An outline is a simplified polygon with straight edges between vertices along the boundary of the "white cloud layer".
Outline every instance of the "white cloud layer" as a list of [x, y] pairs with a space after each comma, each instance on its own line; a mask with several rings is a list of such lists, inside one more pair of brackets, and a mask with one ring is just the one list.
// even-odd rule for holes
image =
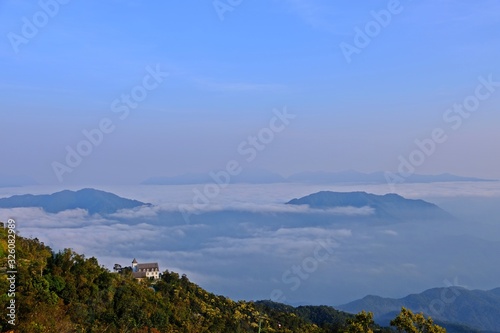
[[[269, 298], [273, 289], [283, 290], [288, 302], [339, 304], [370, 294], [399, 297], [433, 287], [440, 287], [444, 279], [453, 280], [456, 276], [472, 288], [484, 289], [497, 287], [494, 277], [500, 275], [500, 268], [490, 264], [500, 249], [500, 226], [490, 221], [468, 219], [451, 222], [413, 223], [404, 222], [388, 225], [382, 225], [364, 222], [364, 217], [372, 213], [372, 209], [345, 207], [320, 213], [305, 206], [283, 205], [290, 199], [314, 192], [312, 187], [283, 185], [284, 187], [236, 185], [218, 198], [191, 224], [183, 223], [176, 212], [180, 203], [190, 203], [192, 187], [176, 188], [164, 187], [137, 187], [138, 196], [134, 196], [134, 188], [122, 188], [115, 192], [122, 196], [153, 203], [157, 206], [120, 211], [107, 217], [91, 216], [82, 210], [71, 210], [55, 214], [47, 213], [37, 208], [0, 209], [0, 221], [15, 217], [20, 234], [37, 237], [55, 250], [70, 248], [96, 258], [110, 269], [115, 262], [128, 266], [134, 257], [143, 262], [158, 261], [162, 270], [167, 269], [185, 273], [194, 281], [211, 291], [238, 299]], [[483, 213], [493, 217], [498, 208], [494, 200], [485, 205], [483, 199], [500, 192], [490, 182], [471, 187], [470, 195], [481, 200], [469, 200], [469, 209], [477, 214], [479, 203]], [[461, 185], [438, 185], [433, 188], [416, 184], [405, 186], [405, 194], [426, 193], [462, 204], [455, 192]], [[305, 264], [315, 268], [295, 291], [284, 275], [294, 267], [301, 267]], [[327, 189], [347, 191], [356, 187], [342, 186]], [[326, 255], [325, 260], [313, 262], [317, 254]], [[291, 224], [282, 216], [291, 216], [295, 222]], [[342, 216], [354, 217], [343, 222]]]

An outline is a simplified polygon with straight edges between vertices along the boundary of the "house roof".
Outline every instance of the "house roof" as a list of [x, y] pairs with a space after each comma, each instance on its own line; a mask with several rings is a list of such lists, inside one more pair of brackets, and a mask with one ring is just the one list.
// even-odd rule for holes
[[132, 262], [132, 264], [137, 263], [137, 260], [134, 258]]
[[159, 267], [158, 263], [144, 263], [140, 264], [137, 264], [137, 269], [159, 269]]

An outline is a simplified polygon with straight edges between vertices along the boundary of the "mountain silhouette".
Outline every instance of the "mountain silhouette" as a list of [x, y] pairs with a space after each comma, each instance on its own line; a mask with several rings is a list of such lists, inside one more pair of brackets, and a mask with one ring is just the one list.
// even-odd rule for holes
[[328, 209], [342, 207], [357, 207], [355, 208], [369, 207], [373, 209], [376, 217], [382, 218], [401, 219], [451, 219], [451, 215], [436, 205], [422, 200], [407, 199], [399, 195], [395, 194], [376, 195], [364, 192], [340, 192], [322, 191], [297, 199], [290, 200], [287, 204], [296, 205], [307, 205], [312, 208], [323, 209]]
[[130, 209], [150, 204], [148, 204], [135, 200], [126, 199], [111, 193], [89, 188], [76, 191], [65, 190], [48, 195], [33, 195], [29, 194], [23, 195], [17, 195], [7, 198], [0, 199], [0, 208], [16, 208], [39, 207], [49, 213], [56, 213], [67, 210], [74, 209], [82, 209], [87, 210], [89, 214], [100, 214], [102, 215], [114, 213], [122, 209]]
[[376, 296], [367, 296], [362, 299], [343, 305], [335, 307], [335, 308], [352, 313], [356, 313], [362, 310], [373, 312], [375, 320], [382, 325], [388, 325], [389, 321], [404, 307], [408, 308], [414, 312], [422, 312], [426, 315], [430, 316], [437, 321], [445, 323], [455, 323], [465, 325], [484, 332], [500, 332], [500, 288], [487, 291], [477, 290], [470, 290], [460, 287], [448, 287], [444, 288], [435, 288], [427, 290], [419, 294], [413, 294], [400, 299], [383, 298]]

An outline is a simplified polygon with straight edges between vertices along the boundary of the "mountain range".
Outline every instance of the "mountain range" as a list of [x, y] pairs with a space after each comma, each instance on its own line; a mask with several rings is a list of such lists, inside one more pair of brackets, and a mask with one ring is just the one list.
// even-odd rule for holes
[[[362, 299], [344, 305], [338, 306], [335, 308], [351, 313], [356, 313], [362, 310], [370, 311], [374, 313], [374, 318], [376, 322], [382, 325], [388, 325], [389, 321], [401, 310], [401, 307], [405, 307], [415, 312], [421, 312], [434, 318], [437, 322], [444, 323], [455, 323], [467, 326], [471, 328], [470, 332], [474, 331], [489, 332], [500, 332], [500, 288], [487, 291], [475, 290], [470, 290], [460, 287], [447, 287], [445, 288], [436, 288], [427, 290], [419, 294], [414, 294], [398, 299], [384, 298], [376, 296], [367, 296]], [[453, 331], [448, 328], [448, 332]]]
[[[258, 169], [256, 170], [246, 170], [238, 175], [232, 177], [230, 182], [234, 184], [241, 183], [258, 184], [281, 183], [331, 184], [340, 184], [344, 183], [355, 184], [383, 184], [388, 182], [385, 172], [380, 171], [371, 173], [365, 173], [354, 171], [328, 172], [303, 172], [284, 177], [276, 173]], [[212, 183], [217, 182], [210, 173], [192, 173], [168, 177], [154, 177], [144, 180], [141, 184], [148, 185], [178, 185], [197, 184]], [[471, 177], [465, 177], [445, 173], [437, 175], [425, 175], [413, 174], [403, 179], [407, 183], [422, 183], [445, 182], [478, 181], [489, 181], [491, 180]]]
[[71, 209], [82, 209], [87, 210], [89, 214], [100, 214], [102, 215], [114, 213], [122, 209], [130, 209], [146, 205], [150, 205], [139, 201], [122, 198], [112, 193], [88, 188], [75, 191], [66, 190], [47, 195], [31, 195], [33, 194], [17, 195], [0, 199], [0, 208], [19, 208], [38, 207], [49, 213], [56, 213]]
[[[286, 177], [274, 172], [260, 169], [249, 169], [237, 175], [231, 177], [230, 182], [233, 184], [260, 184], [283, 183], [324, 184], [381, 184], [388, 183], [386, 173], [381, 171], [369, 173], [364, 173], [350, 170], [337, 172], [325, 172], [321, 171], [296, 173]], [[151, 177], [141, 182], [142, 185], [182, 185], [201, 184], [217, 182], [208, 171], [207, 173], [190, 173], [167, 177]], [[468, 181], [474, 182], [487, 181], [496, 181], [494, 180], [459, 176], [447, 173], [435, 175], [424, 175], [414, 174], [404, 178], [404, 182], [409, 183], [457, 182]], [[12, 187], [33, 186], [38, 184], [33, 178], [26, 176], [16, 176], [0, 175], [0, 187]]]
[[[500, 288], [487, 291], [469, 290], [457, 287], [431, 289], [417, 295], [412, 295], [399, 299], [391, 299], [374, 296], [368, 296], [360, 300], [336, 307], [336, 309], [353, 313], [365, 310], [374, 312], [376, 321], [384, 326], [397, 315], [403, 306], [415, 312], [422, 312], [433, 317], [442, 326], [446, 327], [449, 333], [458, 332], [500, 332]], [[306, 205], [318, 211], [342, 207], [371, 208], [375, 216], [387, 220], [450, 218], [449, 214], [434, 204], [421, 200], [408, 199], [396, 194], [377, 195], [364, 192], [338, 192], [322, 191], [288, 201], [283, 205]], [[83, 189], [78, 191], [67, 190], [47, 195], [19, 195], [0, 199], [0, 208], [31, 207], [39, 207], [50, 213], [55, 213], [70, 209], [85, 209], [91, 214], [111, 214], [123, 209], [131, 209], [150, 204], [134, 200], [123, 198], [111, 193], [93, 189]], [[273, 214], [271, 218], [259, 214], [259, 223], [264, 221], [267, 228], [274, 222], [282, 229], [284, 225], [289, 226], [296, 220], [298, 226], [304, 227], [304, 220], [309, 227], [316, 216], [325, 215], [325, 219], [331, 221], [331, 216], [321, 212], [317, 214], [313, 211], [305, 221], [301, 214]], [[247, 229], [250, 219], [229, 212], [226, 223], [223, 216], [217, 214], [214, 218], [214, 234], [219, 238], [224, 231], [232, 237], [235, 232], [242, 232], [234, 221], [244, 221]], [[320, 313], [329, 322], [335, 320], [330, 316], [336, 313], [332, 308], [315, 308], [311, 315], [305, 316], [313, 310], [307, 308], [289, 309], [283, 305], [274, 305], [263, 302], [262, 305], [273, 311], [278, 307], [287, 311], [300, 311], [302, 317], [319, 325], [324, 324], [315, 317]], [[199, 235], [193, 232], [188, 236], [198, 244], [206, 243], [206, 235], [210, 233], [209, 228], [202, 228]], [[469, 248], [478, 249], [478, 253], [495, 253], [475, 245]], [[410, 251], [412, 256], [421, 254], [420, 249], [427, 245], [423, 245]], [[462, 247], [467, 243], [459, 241], [455, 243]], [[219, 247], [226, 250], [227, 242]], [[159, 223], [164, 224], [165, 219], [159, 218]], [[494, 265], [494, 259], [487, 260]], [[461, 255], [459, 260], [467, 260]], [[310, 210], [304, 210], [308, 215]], [[346, 218], [348, 224], [352, 221]], [[363, 228], [368, 224], [362, 223]], [[225, 256], [224, 263], [228, 262]]]
[[[369, 208], [374, 212], [368, 216], [386, 220], [450, 219], [452, 216], [434, 204], [421, 200], [408, 199], [396, 194], [377, 195], [364, 192], [338, 192], [322, 191], [301, 198], [288, 201], [286, 205], [306, 205], [313, 209], [324, 210], [349, 207], [360, 208]], [[66, 190], [47, 195], [34, 195], [30, 194], [16, 195], [6, 198], [0, 198], [0, 208], [20, 208], [39, 207], [49, 213], [56, 213], [67, 210], [76, 209], [82, 209], [87, 210], [89, 214], [111, 214], [123, 209], [131, 209], [151, 204], [120, 197], [115, 194], [90, 188], [74, 191]]]

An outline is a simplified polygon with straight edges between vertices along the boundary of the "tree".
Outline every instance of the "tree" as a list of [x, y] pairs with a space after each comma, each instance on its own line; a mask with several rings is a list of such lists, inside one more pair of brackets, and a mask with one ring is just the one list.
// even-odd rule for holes
[[354, 319], [348, 319], [348, 325], [344, 333], [373, 333], [372, 326], [374, 325], [373, 316], [373, 312], [367, 312], [363, 311], [355, 315]]
[[425, 318], [422, 313], [417, 314], [413, 314], [412, 311], [403, 307], [401, 311], [397, 317], [389, 323], [391, 326], [395, 326], [398, 332], [415, 333], [446, 333], [445, 329], [435, 324], [431, 317]]

